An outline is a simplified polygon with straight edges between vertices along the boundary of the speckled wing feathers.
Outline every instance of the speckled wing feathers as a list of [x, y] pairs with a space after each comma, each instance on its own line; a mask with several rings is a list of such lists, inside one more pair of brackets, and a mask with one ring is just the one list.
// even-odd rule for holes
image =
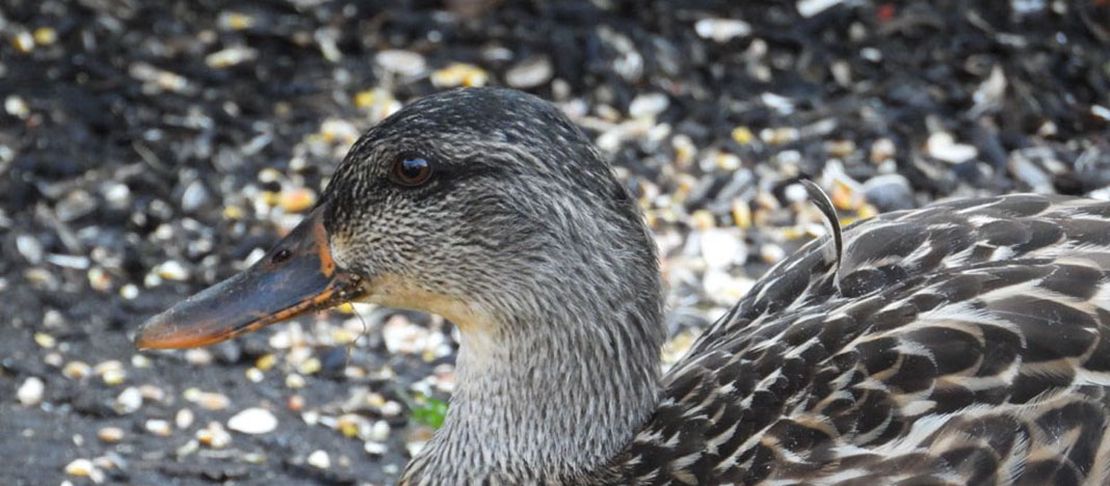
[[[609, 472], [616, 484], [1105, 484], [1110, 483], [1110, 443], [1106, 431], [1110, 407], [1110, 263], [1110, 202], [1017, 195], [937, 204], [921, 210], [887, 214], [845, 230], [844, 259], [838, 271], [819, 249], [827, 240], [815, 241], [771, 271], [732, 311], [717, 322], [667, 376], [663, 400], [656, 414]], [[839, 270], [840, 289], [833, 284]]]

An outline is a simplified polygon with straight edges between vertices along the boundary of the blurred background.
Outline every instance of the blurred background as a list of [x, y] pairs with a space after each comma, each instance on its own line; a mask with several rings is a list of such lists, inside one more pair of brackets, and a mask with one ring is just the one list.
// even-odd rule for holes
[[677, 360], [698, 332], [742, 296], [764, 270], [825, 229], [796, 180], [811, 176], [831, 193], [846, 222], [947, 197], [1030, 191], [1110, 198], [1110, 2], [1099, 0], [924, 1], [810, 0], [770, 2], [623, 0], [267, 1], [3, 0], [0, 6], [0, 484], [119, 484], [389, 484], [439, 423], [454, 383], [452, 326], [437, 317], [365, 306], [347, 307], [265, 330], [209, 349], [155, 354], [136, 354], [128, 337], [142, 319], [250, 264], [315, 204], [338, 162], [360, 133], [415, 97], [453, 87], [500, 85], [530, 91], [554, 102], [592, 136], [641, 205], [661, 247], [669, 297], [667, 361]]

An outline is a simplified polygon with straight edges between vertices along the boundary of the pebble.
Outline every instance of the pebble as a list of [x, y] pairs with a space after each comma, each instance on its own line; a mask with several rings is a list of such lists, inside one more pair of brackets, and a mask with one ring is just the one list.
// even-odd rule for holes
[[213, 360], [213, 356], [209, 350], [202, 348], [193, 348], [185, 351], [185, 361], [193, 365], [202, 366], [211, 364]]
[[710, 39], [718, 43], [724, 43], [738, 37], [745, 37], [751, 34], [752, 30], [751, 25], [739, 19], [717, 18], [707, 18], [699, 20], [695, 24], [695, 31], [699, 37], [706, 39]]
[[398, 416], [402, 413], [403, 409], [400, 403], [391, 400], [386, 402], [380, 407], [380, 412], [383, 416], [390, 417]]
[[328, 469], [331, 465], [330, 457], [324, 450], [316, 450], [309, 455], [307, 459], [308, 464], [319, 469]]
[[737, 155], [727, 152], [719, 152], [712, 159], [715, 167], [721, 171], [730, 172], [738, 170], [741, 167], [742, 163], [741, 159]]
[[1097, 104], [1095, 104], [1090, 107], [1091, 114], [1101, 119], [1105, 122], [1110, 122], [1110, 108], [1105, 107]]
[[697, 154], [697, 148], [689, 136], [682, 134], [678, 134], [672, 138], [671, 144], [674, 151], [674, 163], [677, 168], [685, 170], [689, 167]]
[[138, 387], [144, 401], [153, 402], [163, 402], [166, 397], [165, 391], [161, 388], [154, 385], [146, 384]]
[[144, 428], [152, 434], [162, 437], [167, 437], [171, 435], [173, 431], [169, 421], [161, 419], [150, 419], [145, 422]]
[[190, 275], [189, 271], [179, 262], [175, 260], [168, 260], [156, 266], [154, 273], [162, 279], [173, 281], [184, 281], [189, 279]]
[[144, 82], [143, 87], [143, 91], [155, 93], [162, 91], [171, 91], [177, 93], [183, 93], [192, 89], [191, 83], [180, 74], [173, 72], [157, 68], [153, 65], [146, 62], [134, 62], [128, 70], [128, 74], [133, 78]]
[[312, 208], [316, 202], [316, 193], [310, 189], [304, 188], [297, 188], [282, 192], [279, 200], [279, 204], [282, 209], [289, 213], [300, 213]]
[[526, 59], [516, 64], [505, 73], [505, 81], [509, 86], [520, 89], [526, 89], [538, 87], [548, 82], [553, 75], [554, 70], [549, 57], [540, 55]]
[[223, 427], [219, 422], [210, 422], [207, 427], [198, 430], [195, 436], [198, 442], [203, 446], [214, 449], [221, 449], [227, 447], [232, 442], [232, 437]]
[[389, 319], [382, 327], [382, 337], [388, 350], [392, 353], [401, 354], [422, 354], [430, 353], [435, 356], [442, 356], [451, 352], [443, 348], [449, 345], [447, 338], [443, 333], [430, 330], [422, 326], [415, 325], [403, 316], [398, 315]]
[[93, 465], [103, 470], [116, 470], [126, 465], [126, 460], [121, 456], [114, 452], [110, 451], [105, 455], [93, 459]]
[[116, 412], [122, 415], [132, 413], [140, 409], [143, 403], [143, 398], [140, 390], [136, 387], [127, 387], [118, 395], [114, 403], [113, 408]]
[[55, 213], [60, 221], [65, 222], [71, 222], [91, 213], [96, 207], [96, 200], [86, 191], [78, 189], [68, 193], [64, 198], [55, 205]]
[[292, 374], [287, 375], [285, 381], [285, 386], [291, 389], [298, 389], [303, 388], [306, 384], [305, 378], [301, 375], [294, 373], [290, 373]]
[[204, 409], [213, 411], [226, 409], [230, 406], [231, 402], [229, 398], [223, 394], [215, 392], [205, 392], [195, 388], [189, 388], [183, 393], [183, 397], [187, 401], [194, 403]]
[[741, 126], [733, 129], [730, 134], [732, 139], [740, 145], [746, 145], [752, 143], [756, 137], [749, 127]]
[[785, 258], [786, 254], [785, 250], [781, 246], [774, 244], [765, 244], [760, 247], [760, 257], [763, 262], [769, 264], [775, 264]]
[[303, 375], [311, 375], [320, 371], [322, 367], [321, 361], [317, 357], [312, 357], [299, 362], [296, 367], [297, 372]]
[[242, 63], [255, 60], [258, 56], [257, 50], [248, 47], [240, 46], [235, 46], [212, 53], [205, 57], [205, 61], [208, 66], [215, 69], [224, 69], [235, 66]]
[[800, 132], [797, 128], [791, 127], [779, 127], [775, 128], [766, 128], [760, 131], [760, 139], [764, 142], [771, 145], [784, 145], [798, 140], [800, 136]]
[[427, 444], [427, 440], [411, 440], [406, 442], [405, 446], [408, 453], [410, 457], [416, 457], [420, 452]]
[[179, 429], [187, 429], [194, 423], [195, 415], [189, 408], [182, 408], [176, 413], [174, 418], [175, 426]]
[[1052, 193], [1052, 180], [1050, 175], [1043, 170], [1025, 154], [1020, 152], [1015, 154], [1008, 162], [1009, 168], [1014, 177], [1028, 186], [1033, 192], [1042, 193]]
[[356, 93], [354, 100], [355, 106], [368, 112], [368, 118], [370, 122], [375, 123], [385, 118], [399, 110], [402, 106], [400, 102], [388, 91], [380, 88], [373, 88]]
[[364, 451], [373, 456], [380, 456], [385, 454], [388, 450], [388, 446], [384, 443], [372, 441], [368, 441], [364, 443]]
[[248, 408], [238, 413], [230, 418], [227, 423], [228, 429], [247, 434], [255, 435], [269, 433], [276, 429], [278, 425], [278, 420], [272, 413], [265, 409], [259, 408]]
[[56, 339], [52, 335], [45, 333], [40, 332], [34, 334], [33, 339], [40, 348], [49, 349], [53, 348], [56, 344]]
[[28, 377], [18, 389], [16, 395], [17, 399], [21, 405], [28, 407], [38, 405], [42, 401], [45, 389], [45, 386], [42, 380], [36, 377]]
[[240, 12], [230, 11], [221, 12], [217, 20], [217, 24], [221, 29], [230, 30], [245, 30], [254, 26], [255, 22], [254, 17]]
[[95, 483], [100, 483], [104, 481], [105, 477], [104, 473], [98, 468], [89, 459], [80, 458], [73, 461], [66, 465], [64, 469], [65, 473], [71, 476], [88, 478]]
[[139, 290], [137, 286], [133, 284], [129, 283], [120, 287], [119, 294], [123, 299], [128, 300], [133, 300], [139, 296]]
[[84, 270], [88, 268], [90, 264], [89, 258], [79, 255], [48, 254], [45, 258], [48, 262], [59, 267], [80, 270]]
[[647, 93], [636, 96], [631, 102], [629, 106], [629, 115], [635, 118], [653, 118], [667, 109], [669, 105], [669, 98], [665, 94], [659, 93]]
[[844, 140], [833, 140], [825, 143], [825, 147], [826, 151], [830, 156], [842, 158], [850, 155], [855, 152], [856, 148], [855, 141], [848, 139]]
[[[365, 418], [359, 415], [353, 414], [344, 414], [337, 419], [335, 427], [343, 436], [350, 438], [357, 437], [368, 434], [370, 425], [369, 421]], [[366, 430], [365, 434], [362, 430]]]
[[110, 290], [112, 286], [112, 277], [104, 268], [97, 266], [90, 269], [87, 274], [87, 279], [91, 288], [100, 292], [106, 292]]
[[438, 88], [469, 87], [478, 87], [483, 86], [488, 82], [489, 78], [488, 74], [482, 69], [471, 64], [459, 63], [455, 63], [436, 71], [431, 76], [431, 82]]
[[388, 439], [391, 433], [391, 427], [387, 421], [383, 420], [378, 420], [373, 423], [370, 429], [368, 436], [369, 440], [383, 442]]
[[926, 153], [930, 156], [939, 160], [953, 164], [958, 164], [975, 158], [978, 154], [978, 150], [974, 146], [965, 144], [956, 143], [952, 134], [942, 131], [938, 131], [930, 135], [926, 142]]
[[44, 251], [43, 247], [39, 240], [29, 235], [20, 235], [16, 237], [16, 249], [27, 262], [33, 265], [38, 265], [43, 261]]
[[116, 427], [105, 427], [98, 430], [97, 435], [98, 439], [105, 443], [112, 444], [119, 443], [125, 435], [123, 429]]
[[26, 119], [30, 114], [30, 109], [26, 102], [22, 97], [15, 95], [9, 95], [4, 101], [5, 112], [15, 117], [22, 119]]
[[63, 365], [64, 361], [64, 357], [60, 353], [54, 352], [48, 352], [43, 358], [43, 362], [47, 365], [54, 368], [59, 368]]
[[151, 362], [149, 358], [142, 354], [134, 354], [131, 358], [131, 363], [132, 367], [141, 369], [144, 368], [150, 368]]
[[425, 58], [421, 55], [412, 51], [396, 49], [379, 51], [375, 57], [376, 63], [381, 67], [387, 71], [405, 76], [417, 76], [425, 72], [427, 68]]
[[348, 146], [354, 143], [360, 134], [359, 130], [352, 124], [348, 121], [334, 118], [328, 118], [321, 125], [319, 133], [325, 142], [332, 143], [337, 143], [344, 146]]
[[872, 163], [878, 164], [891, 159], [896, 155], [896, 147], [893, 141], [888, 138], [880, 138], [871, 145], [870, 154], [870, 159]]
[[26, 31], [21, 31], [12, 36], [11, 42], [14, 48], [19, 52], [23, 54], [27, 54], [34, 50], [35, 46], [35, 42], [32, 34]]
[[210, 192], [202, 181], [198, 180], [194, 180], [187, 186], [181, 197], [181, 204], [182, 210], [188, 213], [194, 213], [206, 208], [209, 206], [212, 200]]
[[299, 412], [303, 410], [305, 405], [305, 400], [303, 396], [298, 394], [295, 394], [288, 397], [286, 405], [288, 409], [295, 412]]
[[78, 380], [85, 378], [92, 372], [92, 368], [87, 364], [81, 361], [71, 361], [66, 363], [62, 370], [62, 375], [69, 379]]
[[707, 266], [716, 269], [723, 269], [735, 264], [744, 262], [748, 256], [746, 246], [735, 229], [726, 229], [710, 228], [700, 232], [699, 239], [701, 254]]
[[256, 359], [255, 364], [256, 368], [262, 371], [268, 371], [275, 365], [277, 361], [277, 357], [272, 353], [268, 353], [263, 355]]
[[265, 377], [264, 373], [259, 369], [255, 367], [252, 367], [247, 369], [244, 373], [247, 379], [253, 383], [259, 383], [263, 381]]
[[844, 0], [799, 0], [796, 5], [798, 13], [804, 17], [812, 17], [819, 14], [824, 11], [841, 3]]
[[909, 182], [905, 177], [899, 174], [883, 174], [868, 179], [863, 185], [862, 190], [867, 201], [874, 205], [882, 212], [913, 208], [914, 202], [913, 192]]
[[43, 327], [51, 329], [57, 329], [66, 325], [66, 321], [64, 316], [59, 310], [51, 309], [46, 311], [43, 317]]
[[126, 380], [126, 372], [121, 369], [110, 369], [105, 371], [101, 375], [102, 381], [109, 386], [113, 386], [121, 384]]

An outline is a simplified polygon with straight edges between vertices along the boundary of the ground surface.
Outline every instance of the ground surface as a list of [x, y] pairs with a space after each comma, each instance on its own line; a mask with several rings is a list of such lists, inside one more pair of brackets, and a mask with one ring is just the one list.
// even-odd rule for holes
[[[672, 335], [667, 358], [674, 361], [695, 332], [745, 292], [762, 271], [823, 228], [794, 181], [812, 176], [831, 192], [846, 219], [923, 204], [941, 197], [1029, 190], [1110, 197], [1110, 5], [1103, 1], [926, 2], [816, 1], [765, 3], [720, 1], [414, 2], [263, 1], [5, 0], [0, 6], [0, 261], [0, 483], [267, 484], [389, 484], [436, 420], [435, 400], [450, 396], [453, 346], [448, 323], [421, 315], [364, 307], [279, 326], [202, 352], [138, 355], [128, 336], [142, 318], [246, 265], [293, 224], [313, 202], [356, 135], [411, 98], [456, 85], [512, 85], [554, 100], [594, 136], [643, 205], [664, 252]], [[267, 410], [279, 426], [270, 432], [266, 417], [231, 419], [251, 407]]]

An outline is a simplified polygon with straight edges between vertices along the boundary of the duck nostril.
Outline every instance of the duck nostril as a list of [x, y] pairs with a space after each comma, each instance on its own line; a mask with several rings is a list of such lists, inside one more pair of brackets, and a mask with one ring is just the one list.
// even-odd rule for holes
[[282, 249], [277, 252], [271, 257], [271, 263], [275, 264], [279, 264], [284, 262], [288, 260], [292, 256], [292, 252], [287, 249]]

